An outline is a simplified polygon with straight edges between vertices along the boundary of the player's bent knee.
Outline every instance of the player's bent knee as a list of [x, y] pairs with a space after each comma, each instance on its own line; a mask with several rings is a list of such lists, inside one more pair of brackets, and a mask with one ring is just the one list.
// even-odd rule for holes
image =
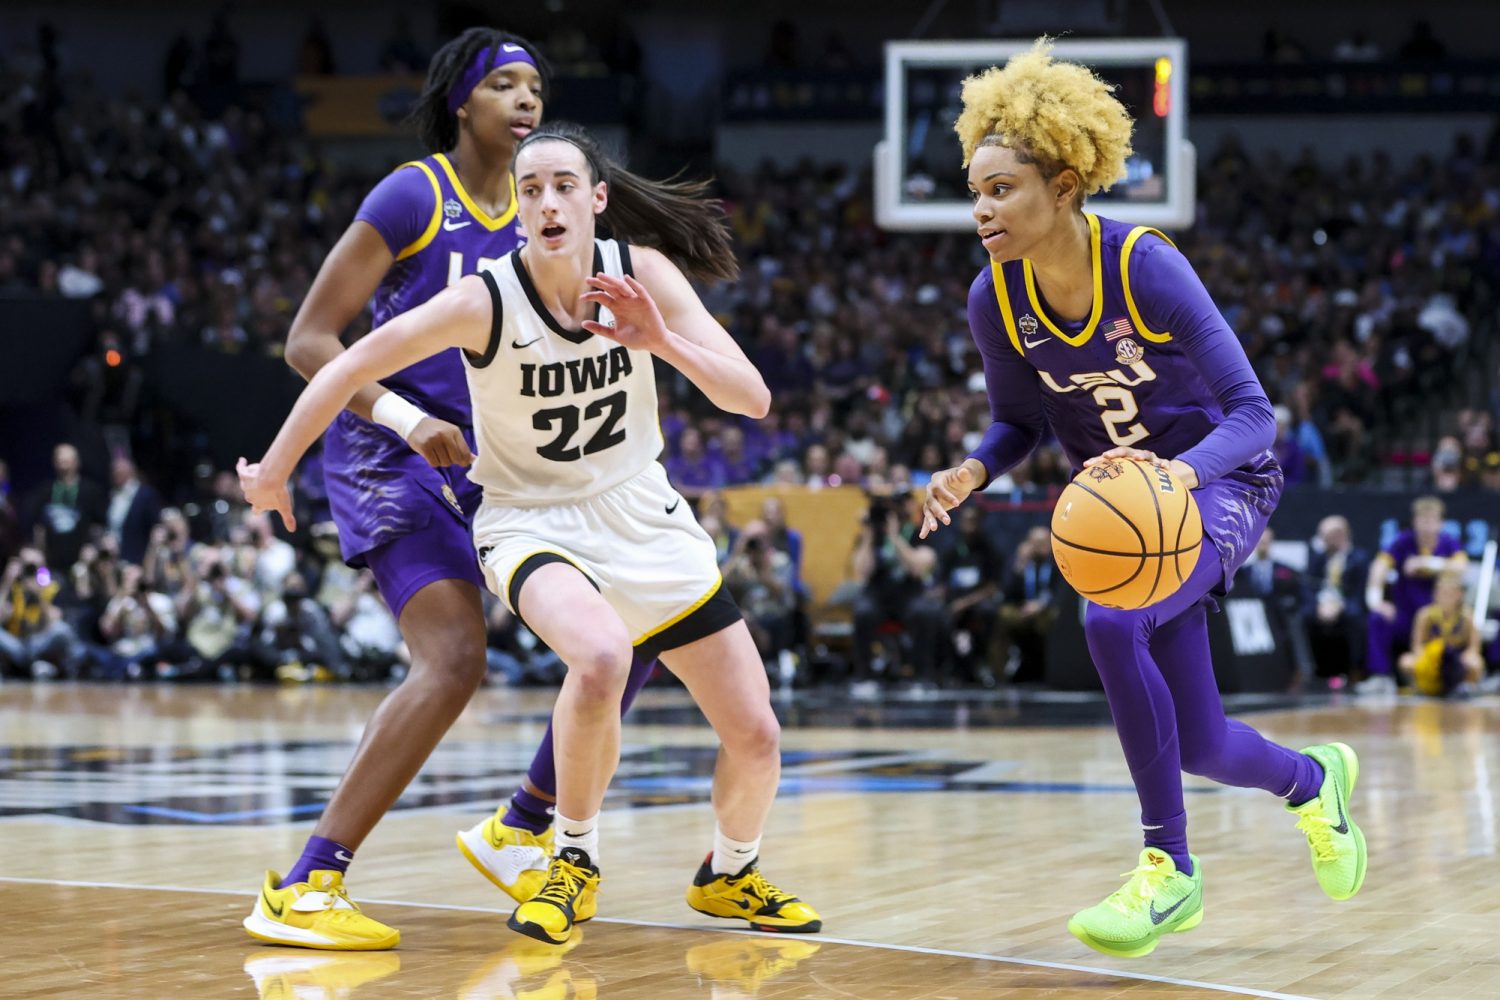
[[1091, 648], [1118, 648], [1117, 644], [1128, 644], [1144, 638], [1146, 634], [1146, 618], [1143, 612], [1107, 608], [1097, 605], [1090, 605], [1087, 609], [1084, 626], [1085, 636]]
[[632, 659], [629, 646], [600, 645], [592, 646], [570, 659], [567, 663], [569, 677], [574, 679], [579, 696], [590, 700], [607, 701], [613, 705], [617, 705], [622, 696], [631, 666]]
[[737, 756], [776, 758], [780, 751], [780, 725], [773, 712], [768, 709], [737, 721], [731, 734], [721, 734], [721, 742], [727, 751]]

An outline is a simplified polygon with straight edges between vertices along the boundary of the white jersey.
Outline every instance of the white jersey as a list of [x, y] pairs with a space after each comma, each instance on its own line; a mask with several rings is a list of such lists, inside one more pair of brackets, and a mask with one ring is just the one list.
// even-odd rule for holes
[[[494, 304], [494, 326], [486, 352], [481, 357], [464, 352], [478, 454], [468, 478], [483, 487], [486, 503], [514, 505], [554, 504], [596, 495], [638, 475], [655, 461], [664, 446], [659, 423], [652, 354], [631, 349], [581, 330], [568, 330], [556, 321], [542, 302], [516, 250], [482, 273]], [[595, 240], [594, 273], [632, 274], [628, 246], [613, 240]], [[595, 311], [599, 322], [609, 323], [613, 317], [602, 306]]]

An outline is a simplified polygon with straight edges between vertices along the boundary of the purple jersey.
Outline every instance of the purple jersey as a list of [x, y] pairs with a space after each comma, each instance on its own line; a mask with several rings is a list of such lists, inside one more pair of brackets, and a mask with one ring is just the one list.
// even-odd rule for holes
[[[514, 186], [508, 211], [492, 219], [469, 197], [446, 156], [438, 154], [402, 165], [374, 187], [355, 216], [379, 231], [396, 260], [378, 287], [372, 301], [374, 327], [421, 304], [462, 277], [489, 268], [524, 241], [516, 214]], [[459, 466], [435, 470], [394, 432], [343, 411], [325, 435], [325, 462], [330, 504], [338, 526], [343, 557], [357, 564], [362, 553], [426, 526], [434, 513], [430, 498], [462, 520], [477, 506], [479, 492]], [[453, 348], [411, 366], [381, 382], [433, 416], [463, 428], [473, 448], [470, 400], [460, 353]]]
[[1409, 623], [1421, 608], [1432, 603], [1436, 576], [1430, 573], [1413, 575], [1405, 573], [1405, 561], [1412, 556], [1437, 556], [1451, 559], [1462, 552], [1458, 538], [1448, 534], [1440, 534], [1431, 550], [1420, 546], [1413, 531], [1409, 528], [1398, 534], [1389, 547], [1378, 554], [1371, 570], [1377, 574], [1395, 573], [1386, 591], [1388, 599], [1396, 606], [1398, 620]]
[[1076, 472], [1087, 458], [1121, 446], [1144, 448], [1193, 466], [1203, 487], [1225, 479], [1213, 506], [1221, 524], [1205, 514], [1205, 529], [1219, 547], [1229, 577], [1248, 554], [1281, 493], [1282, 475], [1270, 450], [1275, 434], [1274, 412], [1242, 348], [1187, 261], [1161, 233], [1088, 214], [1094, 283], [1091, 315], [1077, 323], [1055, 317], [1041, 296], [1029, 260], [990, 265], [973, 282], [968, 305], [971, 332], [982, 357], [993, 424], [973, 456], [995, 477], [1027, 455], [1040, 438], [1044, 421], [1050, 425]]

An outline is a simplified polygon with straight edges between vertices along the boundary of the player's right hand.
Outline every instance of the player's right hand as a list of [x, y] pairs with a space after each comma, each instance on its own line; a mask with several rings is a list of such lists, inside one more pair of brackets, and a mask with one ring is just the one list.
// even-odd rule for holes
[[428, 416], [421, 420], [412, 431], [407, 440], [409, 445], [434, 467], [440, 468], [453, 465], [468, 466], [473, 463], [474, 457], [460, 429], [452, 424], [434, 417]]
[[923, 503], [919, 538], [925, 538], [941, 525], [952, 524], [946, 512], [956, 507], [966, 500], [978, 483], [973, 474], [965, 465], [934, 473], [928, 485]]
[[274, 511], [280, 515], [288, 531], [295, 531], [296, 525], [289, 487], [285, 479], [277, 480], [262, 475], [262, 463], [250, 463], [243, 457], [239, 457], [236, 468], [243, 494], [255, 513]]

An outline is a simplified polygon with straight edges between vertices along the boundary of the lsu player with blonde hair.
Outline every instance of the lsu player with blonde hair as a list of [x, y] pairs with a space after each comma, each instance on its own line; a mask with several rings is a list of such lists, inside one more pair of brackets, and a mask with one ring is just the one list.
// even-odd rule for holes
[[1206, 536], [1190, 577], [1174, 595], [1146, 609], [1126, 611], [1088, 604], [1083, 627], [1141, 803], [1145, 847], [1123, 887], [1069, 920], [1069, 932], [1102, 953], [1130, 957], [1152, 952], [1162, 934], [1191, 930], [1203, 917], [1203, 869], [1188, 847], [1182, 771], [1234, 786], [1262, 788], [1286, 800], [1307, 840], [1318, 884], [1335, 900], [1353, 897], [1365, 878], [1366, 846], [1347, 809], [1359, 766], [1353, 750], [1336, 742], [1294, 751], [1268, 741], [1248, 725], [1227, 719], [1215, 683], [1205, 616], [1261, 535], [1282, 491], [1283, 475], [1270, 451], [1276, 426], [1272, 408], [1241, 346], [1186, 259], [1162, 233], [1085, 212], [1085, 200], [1123, 177], [1134, 124], [1110, 87], [1084, 66], [1055, 60], [1045, 38], [1031, 50], [965, 81], [956, 132], [961, 140], [977, 232], [991, 260], [971, 286], [968, 308], [972, 336], [981, 354], [992, 421], [981, 443], [962, 465], [934, 475], [922, 510], [922, 536], [950, 523], [948, 511], [1028, 455], [1049, 423], [1076, 472], [1107, 459], [1136, 460], [1169, 469], [1195, 493]]
[[[633, 661], [659, 658], [683, 681], [721, 740], [711, 801], [718, 823], [711, 851], [687, 888], [687, 903], [697, 911], [770, 931], [808, 933], [822, 929], [813, 907], [770, 883], [757, 869], [761, 834], [780, 780], [779, 724], [771, 708], [767, 677], [750, 633], [718, 573], [715, 547], [656, 459], [662, 448], [654, 370], [657, 359], [674, 367], [723, 410], [759, 418], [769, 410], [770, 392], [757, 369], [701, 303], [684, 273], [706, 279], [733, 277], [737, 266], [719, 205], [704, 198], [704, 184], [649, 182], [612, 162], [583, 128], [552, 124], [532, 130], [518, 142], [513, 166], [519, 215], [530, 239], [480, 275], [462, 278], [423, 304], [394, 317], [317, 372], [261, 462], [239, 466], [242, 489], [255, 510], [276, 510], [292, 525], [287, 479], [302, 455], [361, 387], [455, 348], [460, 349], [478, 448], [468, 479], [484, 490], [473, 528], [478, 564], [490, 589], [563, 660], [568, 669], [552, 718], [557, 787], [554, 850], [541, 888], [512, 912], [510, 928], [550, 944], [567, 944], [575, 924], [594, 916], [600, 873], [599, 811], [620, 754], [620, 708]], [[477, 850], [469, 858], [498, 882], [501, 858]], [[608, 226], [614, 239], [596, 239], [596, 220]]]

